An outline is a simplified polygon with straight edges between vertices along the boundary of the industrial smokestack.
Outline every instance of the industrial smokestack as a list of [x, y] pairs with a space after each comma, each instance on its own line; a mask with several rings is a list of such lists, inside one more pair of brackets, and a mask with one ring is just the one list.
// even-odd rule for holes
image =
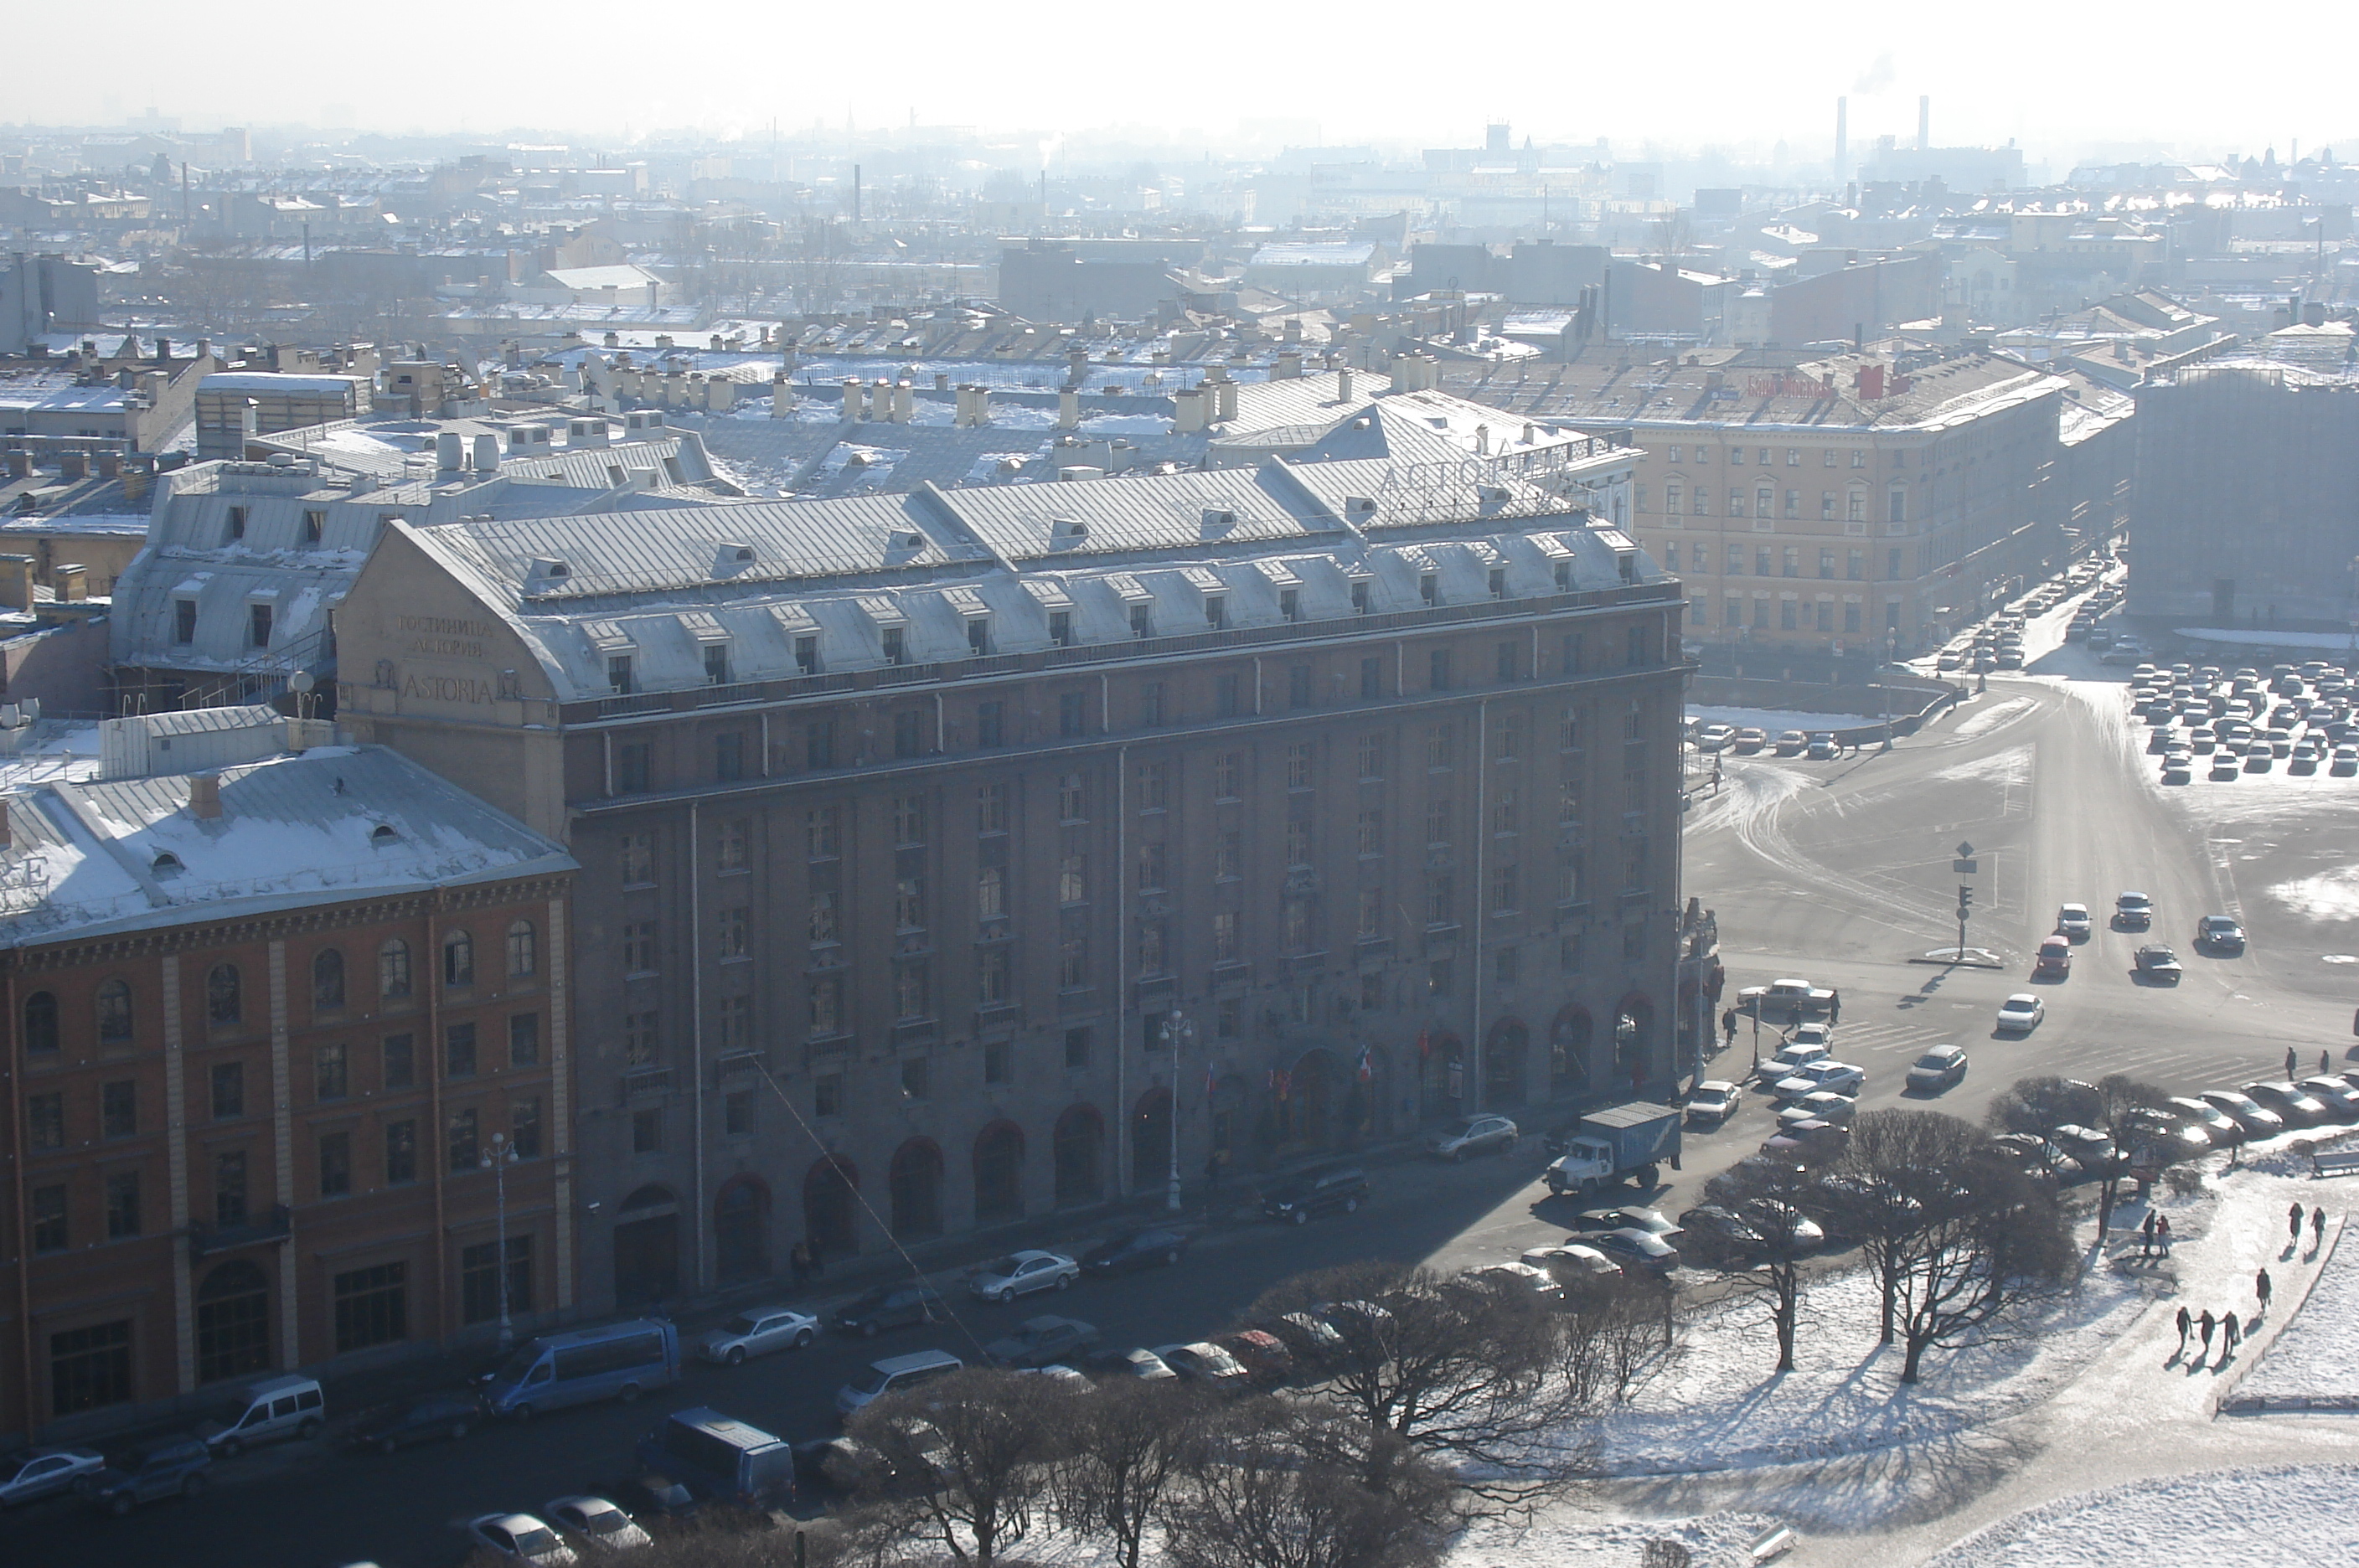
[[1847, 166], [1847, 97], [1839, 96], [1836, 106], [1834, 160], [1836, 180], [1840, 181], [1844, 179]]
[[1930, 95], [1920, 95], [1919, 101], [1919, 122], [1917, 146], [1920, 152], [1930, 150]]

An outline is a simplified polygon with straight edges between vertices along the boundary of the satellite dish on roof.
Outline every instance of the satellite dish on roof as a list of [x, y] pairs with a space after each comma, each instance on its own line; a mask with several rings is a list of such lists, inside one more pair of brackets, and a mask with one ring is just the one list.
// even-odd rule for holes
[[307, 694], [314, 689], [315, 681], [311, 674], [307, 671], [298, 671], [291, 676], [288, 682], [289, 690], [299, 694]]

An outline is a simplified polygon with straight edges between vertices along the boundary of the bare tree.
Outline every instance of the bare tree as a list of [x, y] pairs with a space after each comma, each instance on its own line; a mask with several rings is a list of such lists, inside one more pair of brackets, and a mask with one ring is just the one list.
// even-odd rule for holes
[[1571, 1410], [1584, 1411], [1597, 1408], [1606, 1397], [1625, 1402], [1647, 1368], [1658, 1364], [1675, 1342], [1677, 1293], [1667, 1282], [1654, 1278], [1624, 1276], [1584, 1290], [1569, 1303], [1555, 1370], [1565, 1385], [1565, 1399]]
[[[1492, 1466], [1516, 1467], [1524, 1441], [1581, 1411], [1565, 1382], [1549, 1375], [1557, 1369], [1564, 1320], [1527, 1290], [1374, 1259], [1298, 1276], [1266, 1291], [1248, 1315], [1264, 1323], [1325, 1305], [1343, 1342], [1327, 1361], [1328, 1378], [1310, 1397], [1350, 1411], [1365, 1424], [1362, 1478], [1370, 1486], [1382, 1486], [1388, 1462], [1384, 1437]], [[1524, 1487], [1473, 1488], [1499, 1501]]]
[[1032, 1506], [1044, 1496], [1070, 1413], [1062, 1404], [1073, 1397], [1040, 1377], [970, 1367], [919, 1388], [879, 1399], [854, 1417], [850, 1433], [878, 1450], [886, 1471], [904, 1477], [930, 1472], [936, 1482], [902, 1499], [910, 1513], [932, 1530], [955, 1563], [992, 1568], [1003, 1539], [1021, 1538], [1030, 1527]]
[[1822, 1246], [1823, 1235], [1802, 1207], [1818, 1189], [1816, 1182], [1785, 1166], [1764, 1163], [1736, 1167], [1710, 1184], [1712, 1196], [1747, 1225], [1757, 1239], [1741, 1249], [1721, 1271], [1723, 1279], [1767, 1306], [1778, 1346], [1777, 1372], [1795, 1370], [1795, 1346], [1799, 1319], [1803, 1264]]
[[1076, 1400], [1060, 1418], [1067, 1437], [1054, 1472], [1058, 1513], [1070, 1524], [1113, 1536], [1121, 1568], [1138, 1568], [1144, 1536], [1178, 1475], [1200, 1443], [1213, 1412], [1190, 1384], [1118, 1379]]
[[1173, 1568], [1428, 1568], [1440, 1561], [1449, 1485], [1408, 1445], [1385, 1432], [1374, 1445], [1383, 1485], [1366, 1485], [1367, 1456], [1343, 1454], [1365, 1438], [1338, 1431], [1345, 1419], [1337, 1412], [1289, 1408], [1277, 1401], [1256, 1398], [1230, 1407], [1193, 1449], [1187, 1485], [1171, 1495], [1161, 1513], [1166, 1527], [1165, 1557]]
[[1985, 1124], [1994, 1131], [2027, 1134], [2045, 1138], [2052, 1128], [2064, 1125], [2095, 1125], [2104, 1115], [2103, 1098], [2094, 1085], [2057, 1076], [2032, 1076], [2019, 1079], [1995, 1097], [1984, 1114]]
[[2138, 1145], [2148, 1137], [2138, 1125], [2137, 1112], [2162, 1107], [2169, 1096], [2166, 1089], [2117, 1073], [2102, 1078], [2096, 1086], [2100, 1103], [2101, 1126], [2114, 1142], [2116, 1152], [2104, 1174], [2099, 1201], [2098, 1234], [2101, 1240], [2109, 1229], [2111, 1216], [2118, 1198], [2120, 1180], [2131, 1163]]
[[1923, 1356], [1929, 1348], [1955, 1346], [1968, 1333], [1988, 1327], [2010, 1308], [2070, 1275], [2074, 1262], [2070, 1229], [2055, 1196], [2002, 1160], [1980, 1152], [1919, 1183], [1921, 1223], [1909, 1247], [1909, 1266], [1900, 1277], [1900, 1321], [1906, 1352], [1900, 1380], [1918, 1382]]
[[1858, 1238], [1880, 1285], [1879, 1340], [1889, 1345], [1898, 1337], [1903, 1281], [1918, 1263], [1927, 1221], [1926, 1196], [1941, 1189], [1945, 1172], [1958, 1170], [1984, 1145], [1986, 1135], [1961, 1118], [1930, 1111], [1878, 1109], [1857, 1116], [1844, 1154], [1833, 1164], [1815, 1200], [1824, 1213]]

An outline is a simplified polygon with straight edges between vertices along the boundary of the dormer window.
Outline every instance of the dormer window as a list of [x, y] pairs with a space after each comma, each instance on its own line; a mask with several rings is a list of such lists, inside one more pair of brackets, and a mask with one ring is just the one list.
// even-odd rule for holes
[[249, 644], [255, 648], [266, 648], [269, 646], [273, 630], [274, 606], [266, 603], [256, 603], [249, 604]]
[[1053, 647], [1063, 648], [1072, 646], [1072, 615], [1071, 611], [1059, 610], [1050, 612], [1049, 618], [1049, 637]]
[[898, 666], [905, 664], [907, 659], [906, 638], [906, 628], [898, 626], [882, 627], [882, 645], [885, 660], [888, 665]]
[[1229, 625], [1226, 609], [1227, 600], [1226, 594], [1208, 594], [1204, 600], [1205, 621], [1210, 628], [1223, 629]]
[[1571, 562], [1565, 561], [1559, 561], [1553, 563], [1555, 589], [1560, 593], [1572, 591], [1572, 572]]
[[388, 824], [380, 823], [372, 829], [370, 839], [373, 847], [384, 848], [399, 841], [399, 833]]
[[174, 643], [181, 645], [192, 644], [196, 638], [198, 606], [197, 601], [190, 598], [179, 598], [174, 601]]
[[1128, 616], [1133, 638], [1143, 639], [1153, 637], [1152, 604], [1145, 602], [1135, 602], [1128, 606]]
[[1364, 580], [1355, 580], [1350, 584], [1351, 603], [1353, 613], [1359, 615], [1365, 615], [1371, 612], [1371, 599], [1369, 583]]
[[608, 657], [606, 662], [607, 677], [611, 690], [615, 695], [629, 694], [635, 691], [634, 660], [632, 655], [615, 654]]
[[703, 646], [702, 654], [705, 682], [711, 685], [724, 685], [730, 683], [731, 678], [729, 648], [726, 643], [709, 642]]
[[1506, 595], [1506, 574], [1503, 568], [1493, 567], [1488, 572], [1487, 587], [1490, 596], [1495, 599], [1504, 599]]
[[151, 873], [158, 877], [174, 876], [184, 870], [183, 863], [177, 855], [169, 851], [158, 852], [151, 863]]
[[968, 616], [966, 620], [967, 638], [971, 653], [978, 658], [991, 653], [990, 621], [989, 616]]
[[794, 655], [799, 672], [803, 675], [814, 675], [820, 672], [819, 637], [815, 635], [803, 635], [794, 638]]
[[242, 540], [245, 535], [249, 509], [244, 506], [232, 506], [228, 508], [227, 520], [227, 539], [231, 541]]
[[1429, 606], [1440, 604], [1439, 595], [1438, 575], [1430, 571], [1420, 574], [1419, 580], [1420, 600]]
[[305, 545], [317, 545], [322, 540], [326, 517], [324, 510], [307, 510], [303, 513], [302, 539]]
[[1278, 596], [1281, 617], [1288, 623], [1299, 622], [1301, 618], [1299, 590], [1292, 588], [1281, 589]]

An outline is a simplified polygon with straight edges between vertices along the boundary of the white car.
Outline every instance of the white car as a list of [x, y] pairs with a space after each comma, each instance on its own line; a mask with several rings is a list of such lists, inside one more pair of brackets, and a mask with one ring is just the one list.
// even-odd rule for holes
[[700, 1344], [699, 1354], [705, 1361], [735, 1367], [746, 1359], [779, 1350], [807, 1346], [816, 1336], [821, 1323], [815, 1316], [779, 1305], [745, 1310], [705, 1334]]
[[15, 1506], [69, 1490], [86, 1490], [90, 1478], [105, 1467], [105, 1459], [98, 1451], [84, 1449], [48, 1449], [0, 1457], [0, 1507]]
[[1700, 749], [1705, 751], [1717, 751], [1724, 749], [1734, 738], [1736, 732], [1735, 727], [1723, 723], [1711, 723], [1703, 725], [1698, 733], [1697, 741]]
[[1570, 1242], [1560, 1246], [1538, 1247], [1527, 1250], [1519, 1258], [1523, 1264], [1547, 1270], [1561, 1283], [1566, 1280], [1579, 1281], [1617, 1277], [1623, 1272], [1621, 1265], [1596, 1248], [1583, 1244]]
[[592, 1496], [570, 1496], [552, 1500], [544, 1506], [546, 1518], [597, 1552], [637, 1550], [653, 1544], [651, 1538], [625, 1510], [608, 1499]]
[[1830, 1053], [1824, 1046], [1788, 1046], [1761, 1062], [1757, 1073], [1760, 1082], [1774, 1085], [1810, 1063], [1828, 1059]]
[[2036, 1028], [2044, 1018], [2044, 1003], [2038, 996], [2029, 994], [2017, 994], [2007, 996], [1998, 1010], [1996, 1027], [2000, 1032], [2027, 1033]]
[[1838, 1126], [1849, 1125], [1857, 1112], [1856, 1099], [1831, 1089], [1820, 1089], [1806, 1094], [1777, 1114], [1781, 1131], [1802, 1122], [1816, 1119]]
[[1736, 1085], [1725, 1081], [1707, 1080], [1697, 1083], [1690, 1095], [1685, 1109], [1685, 1120], [1691, 1125], [1718, 1125], [1726, 1120], [1736, 1109], [1739, 1102], [1739, 1092]]
[[1788, 1038], [1788, 1046], [1817, 1046], [1831, 1051], [1833, 1040], [1833, 1026], [1822, 1021], [1811, 1021], [1803, 1023], [1795, 1028]]
[[1830, 1061], [1816, 1061], [1798, 1069], [1794, 1074], [1776, 1082], [1775, 1092], [1781, 1101], [1793, 1103], [1817, 1091], [1828, 1091], [1849, 1096], [1856, 1096], [1864, 1083], [1864, 1070], [1856, 1065]]
[[969, 1280], [969, 1290], [975, 1297], [989, 1301], [1003, 1301], [1038, 1290], [1068, 1289], [1080, 1276], [1080, 1265], [1069, 1257], [1039, 1250], [1028, 1249], [996, 1258], [979, 1266]]
[[535, 1568], [567, 1568], [580, 1560], [548, 1524], [530, 1515], [493, 1513], [476, 1517], [464, 1527], [471, 1541], [506, 1561], [531, 1565]]
[[2091, 935], [2093, 928], [2091, 914], [2087, 905], [2080, 903], [2066, 903], [2060, 907], [2055, 926], [2056, 932], [2074, 941], [2085, 940]]

